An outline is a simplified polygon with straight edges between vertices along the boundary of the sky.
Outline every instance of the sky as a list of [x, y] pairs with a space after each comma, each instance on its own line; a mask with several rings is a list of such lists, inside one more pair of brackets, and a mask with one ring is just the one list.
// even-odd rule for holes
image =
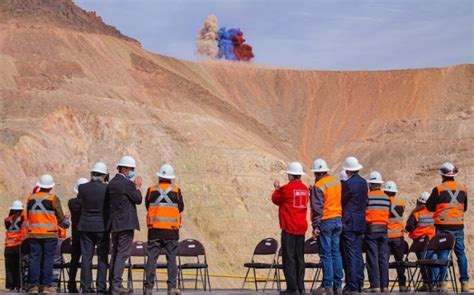
[[374, 70], [437, 67], [474, 62], [474, 0], [282, 0], [73, 0], [83, 9], [96, 11], [106, 23], [115, 26], [124, 34], [139, 40], [144, 48], [156, 53], [193, 61], [203, 59], [196, 54], [195, 38], [207, 15], [214, 14], [218, 17], [220, 26], [237, 27], [243, 31], [248, 43], [253, 46], [255, 57], [252, 63], [301, 69], [342, 70]]

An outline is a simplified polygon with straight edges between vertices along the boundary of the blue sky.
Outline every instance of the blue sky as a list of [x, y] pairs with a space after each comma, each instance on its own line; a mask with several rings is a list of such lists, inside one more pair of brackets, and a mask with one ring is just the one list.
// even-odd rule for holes
[[94, 10], [109, 24], [116, 26], [121, 32], [140, 41], [144, 48], [153, 52], [188, 60], [199, 60], [195, 53], [195, 37], [207, 15], [214, 14], [218, 17], [220, 26], [241, 28], [249, 44], [253, 46], [255, 55], [254, 63], [303, 69], [354, 70], [398, 69], [405, 68], [435, 67], [474, 62], [474, 0], [468, 0], [313, 0], [91, 0], [75, 0], [76, 4], [87, 10]]

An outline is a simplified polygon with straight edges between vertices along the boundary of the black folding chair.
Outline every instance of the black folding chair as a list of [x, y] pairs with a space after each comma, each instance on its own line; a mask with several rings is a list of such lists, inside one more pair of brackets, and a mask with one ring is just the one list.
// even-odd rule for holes
[[28, 291], [29, 286], [27, 285], [28, 281], [29, 259], [30, 248], [29, 243], [29, 239], [25, 239], [20, 246], [20, 292], [21, 290], [26, 291]]
[[130, 290], [134, 291], [134, 283], [135, 281], [133, 277], [133, 270], [143, 270], [142, 281], [143, 286], [145, 282], [145, 273], [147, 254], [146, 247], [146, 243], [140, 241], [136, 241], [132, 243], [130, 255], [128, 262], [126, 266], [128, 270], [128, 275], [127, 286]]
[[274, 266], [274, 274], [272, 284], [272, 288], [273, 290], [274, 286], [275, 281], [277, 285], [277, 291], [281, 291], [281, 275], [280, 271], [283, 270], [282, 257], [282, 250], [283, 249], [279, 248], [277, 256], [275, 265]]
[[[402, 261], [393, 261], [389, 262], [389, 271], [391, 270], [395, 270], [397, 271], [397, 275], [395, 279], [389, 279], [389, 283], [393, 283], [392, 284], [390, 291], [392, 293], [395, 286], [398, 281], [399, 277], [398, 276], [398, 268], [405, 268], [403, 265], [404, 260], [405, 262], [405, 259], [409, 253], [409, 247], [408, 242], [404, 240], [403, 245], [403, 249], [404, 259], [402, 259]], [[393, 253], [390, 253], [390, 257], [394, 257]]]
[[[322, 282], [321, 278], [320, 280], [320, 276], [322, 273], [322, 265], [319, 260], [318, 262], [314, 261], [311, 261], [311, 259], [305, 258], [305, 269], [311, 269], [315, 270], [314, 276], [312, 280], [310, 291], [314, 291], [313, 290], [317, 282]], [[309, 238], [309, 239], [305, 241], [304, 249], [304, 253], [306, 257], [307, 256], [315, 258], [318, 253], [319, 255], [319, 246], [318, 241], [312, 238]]]
[[[178, 246], [178, 251], [177, 256], [178, 256], [179, 284], [181, 285], [181, 289], [185, 291], [185, 281], [183, 271], [186, 270], [195, 270], [195, 278], [190, 280], [195, 281], [195, 290], [197, 290], [199, 278], [204, 291], [207, 291], [207, 287], [212, 292], [211, 286], [206, 253], [205, 254], [205, 249], [201, 242], [193, 239], [187, 239], [180, 242]], [[190, 258], [193, 262], [186, 262], [183, 260], [189, 260]]]
[[[437, 234], [434, 238], [430, 240], [427, 247], [427, 251], [432, 251], [438, 253], [441, 251], [449, 251], [447, 259], [425, 259], [416, 261], [418, 266], [427, 270], [431, 270], [435, 268], [446, 267], [447, 271], [448, 278], [452, 285], [453, 291], [457, 293], [458, 291], [455, 269], [454, 266], [453, 255], [455, 243], [455, 238], [453, 234], [447, 233], [440, 233], [442, 234]], [[434, 279], [438, 282], [447, 280], [445, 278], [441, 278], [441, 273], [439, 273], [438, 277]], [[420, 275], [418, 275], [415, 286], [421, 284], [422, 280]], [[433, 281], [429, 283], [432, 285]]]
[[[278, 243], [275, 239], [271, 238], [267, 238], [259, 242], [255, 248], [250, 262], [243, 265], [247, 268], [247, 270], [241, 290], [244, 290], [245, 284], [246, 283], [251, 269], [253, 270], [253, 274], [255, 287], [255, 290], [258, 291], [258, 283], [264, 282], [264, 291], [266, 288], [267, 283], [270, 279], [270, 275], [272, 271], [275, 267], [277, 263], [276, 261], [278, 248]], [[267, 270], [268, 268], [268, 273], [265, 279], [257, 279], [256, 272], [257, 269], [262, 270]], [[271, 262], [256, 262], [256, 256], [271, 256]]]
[[[419, 271], [419, 267], [416, 263], [418, 258], [413, 259], [415, 260], [410, 259], [410, 254], [421, 253], [426, 253], [427, 246], [429, 242], [429, 237], [425, 236], [413, 241], [408, 250], [403, 261], [401, 262], [397, 262], [395, 261], [390, 263], [389, 266], [391, 268], [395, 268], [395, 269], [399, 266], [403, 267], [407, 272], [407, 279], [408, 283], [407, 288], [410, 289], [413, 283], [414, 287], [414, 279]], [[391, 292], [393, 290], [394, 286], [398, 280], [398, 274], [391, 288]]]
[[[70, 237], [62, 241], [58, 239], [57, 251], [55, 255], [56, 257], [60, 257], [60, 261], [55, 261], [53, 269], [59, 269], [59, 275], [57, 288], [57, 292], [61, 294], [61, 290], [67, 292], [67, 287], [66, 272], [69, 278], [69, 272], [72, 250], [72, 238]], [[69, 260], [66, 260], [65, 255], [69, 255]], [[64, 287], [61, 289], [61, 283]]]

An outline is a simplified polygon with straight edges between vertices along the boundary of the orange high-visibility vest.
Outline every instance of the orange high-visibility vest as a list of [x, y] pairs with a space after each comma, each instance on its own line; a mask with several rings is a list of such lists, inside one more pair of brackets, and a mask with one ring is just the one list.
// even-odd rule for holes
[[326, 220], [331, 218], [340, 217], [342, 216], [341, 195], [341, 182], [337, 179], [332, 176], [325, 176], [317, 181], [314, 186], [318, 187], [323, 193], [324, 197], [324, 205], [321, 220]]
[[404, 208], [405, 207], [405, 203], [403, 198], [395, 195], [396, 196], [390, 196], [391, 205], [390, 206], [390, 214], [388, 228], [388, 238], [390, 239], [403, 237], [403, 232], [404, 224], [402, 216], [398, 214], [397, 210], [396, 212], [396, 207], [400, 207]]
[[11, 223], [9, 227], [7, 228], [5, 236], [5, 247], [11, 247], [20, 246], [24, 239], [24, 232], [22, 228], [22, 216], [10, 216], [6, 218], [5, 217], [5, 222], [9, 222]]
[[160, 184], [157, 186], [153, 186], [148, 189], [150, 194], [155, 191], [159, 191], [160, 195], [154, 202], [149, 204], [147, 215], [147, 224], [148, 228], [161, 229], [172, 229], [176, 230], [180, 228], [181, 224], [181, 218], [178, 206], [178, 204], [173, 202], [169, 197], [169, 193], [173, 192], [177, 194], [179, 193], [179, 188], [170, 184]]
[[373, 190], [368, 192], [368, 201], [366, 211], [366, 224], [373, 224], [388, 225], [389, 221], [390, 204], [390, 200], [389, 196], [385, 194], [382, 190]]
[[433, 217], [434, 213], [429, 211], [428, 210], [427, 208], [423, 208], [423, 209], [413, 214], [417, 222], [415, 230], [409, 234], [409, 237], [415, 240], [420, 238], [424, 236], [428, 236], [430, 239], [436, 235], [436, 232], [434, 224], [434, 219]]
[[56, 217], [56, 213], [53, 208], [54, 199], [57, 197], [54, 195], [42, 192], [38, 192], [40, 193], [29, 195], [27, 201], [28, 233], [34, 235], [42, 235], [56, 233], [58, 232], [58, 222]]
[[453, 181], [447, 181], [437, 187], [438, 193], [438, 197], [443, 195], [447, 195], [450, 200], [450, 203], [436, 203], [436, 209], [434, 214], [435, 224], [438, 225], [462, 225], [464, 222], [464, 203], [460, 203], [457, 198], [462, 191], [465, 195], [466, 193], [465, 186], [460, 183]]

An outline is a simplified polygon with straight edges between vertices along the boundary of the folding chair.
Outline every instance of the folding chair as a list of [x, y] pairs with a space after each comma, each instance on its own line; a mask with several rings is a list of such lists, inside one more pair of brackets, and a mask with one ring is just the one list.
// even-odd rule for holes
[[[139, 241], [135, 241], [132, 245], [130, 255], [128, 262], [126, 266], [128, 269], [128, 275], [127, 286], [130, 290], [134, 291], [134, 283], [135, 281], [133, 277], [133, 270], [143, 270], [142, 280], [142, 284], [144, 285], [145, 279], [145, 272], [147, 255], [146, 248], [146, 243]], [[134, 257], [139, 259], [138, 263], [134, 262]]]
[[28, 278], [29, 256], [30, 250], [29, 243], [29, 239], [25, 239], [20, 246], [20, 291], [28, 291], [28, 284], [27, 286]]
[[[323, 281], [319, 278], [322, 272], [322, 264], [319, 262], [311, 261], [311, 259], [305, 259], [305, 269], [311, 269], [315, 270], [315, 273], [312, 282], [310, 290], [311, 292], [314, 289], [316, 282], [321, 282]], [[319, 246], [318, 241], [312, 238], [310, 238], [305, 241], [304, 248], [304, 252], [305, 256], [316, 257], [317, 254], [319, 254]]]
[[[403, 266], [403, 262], [406, 260], [404, 259], [401, 260], [403, 261], [395, 261], [389, 262], [389, 271], [392, 270], [393, 270], [397, 271], [397, 275], [395, 279], [389, 279], [389, 284], [392, 283], [392, 285], [390, 291], [392, 293], [395, 286], [398, 281], [399, 277], [398, 276], [398, 268], [406, 268]], [[406, 258], [409, 253], [409, 247], [408, 242], [404, 240], [403, 246], [403, 254], [405, 258]], [[395, 256], [391, 253], [390, 252], [390, 257], [394, 257]]]
[[[442, 234], [437, 234], [434, 238], [430, 240], [427, 247], [427, 251], [432, 251], [438, 253], [441, 251], [449, 251], [447, 259], [425, 259], [417, 261], [417, 266], [430, 270], [435, 268], [446, 267], [447, 271], [448, 278], [452, 285], [454, 292], [458, 292], [455, 269], [454, 266], [453, 255], [455, 243], [455, 238], [453, 234], [447, 233], [440, 233]], [[436, 282], [446, 281], [446, 278], [441, 278], [441, 273], [439, 273], [437, 278], [434, 278]], [[418, 275], [415, 286], [421, 283], [420, 275]], [[430, 282], [430, 286], [431, 284], [434, 282]]]
[[[273, 269], [275, 268], [278, 248], [278, 243], [275, 239], [271, 238], [267, 238], [259, 242], [255, 248], [250, 262], [243, 265], [247, 268], [247, 270], [241, 290], [244, 290], [245, 284], [247, 281], [250, 270], [252, 269], [254, 278], [255, 290], [258, 291], [258, 282], [264, 282], [264, 291], [266, 288], [267, 283], [270, 279], [270, 275]], [[268, 269], [268, 273], [265, 279], [257, 279], [256, 272], [257, 269], [264, 270]], [[255, 260], [256, 256], [271, 256], [272, 258], [270, 263], [264, 262], [256, 262]]]
[[[62, 241], [58, 239], [57, 251], [55, 256], [60, 258], [60, 260], [54, 263], [53, 269], [59, 269], [59, 275], [57, 287], [57, 292], [61, 294], [61, 290], [67, 292], [67, 288], [66, 273], [69, 275], [70, 262], [71, 258], [72, 250], [72, 238], [70, 237]], [[69, 262], [66, 262], [65, 255], [69, 255]], [[61, 289], [61, 284], [63, 284], [63, 288]]]
[[277, 285], [277, 291], [281, 291], [281, 277], [280, 272], [283, 268], [282, 260], [282, 250], [283, 249], [279, 248], [277, 256], [275, 265], [274, 266], [274, 274], [272, 284], [272, 288], [273, 290], [274, 286], [275, 281]]
[[[195, 283], [195, 290], [197, 290], [198, 282], [199, 277], [204, 291], [207, 291], [207, 287], [209, 287], [209, 291], [212, 291], [211, 286], [206, 253], [205, 254], [205, 249], [201, 242], [193, 239], [182, 240], [178, 245], [178, 258], [179, 282], [181, 285], [181, 289], [185, 290], [185, 283], [184, 277], [183, 270], [196, 270], [195, 277], [193, 280]], [[184, 259], [189, 259], [189, 258], [193, 259], [193, 262], [183, 263]]]

